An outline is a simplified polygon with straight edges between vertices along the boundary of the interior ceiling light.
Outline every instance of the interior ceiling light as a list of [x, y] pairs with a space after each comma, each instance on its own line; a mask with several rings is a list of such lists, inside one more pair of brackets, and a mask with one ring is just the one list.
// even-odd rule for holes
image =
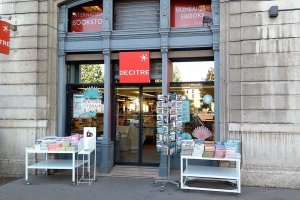
[[89, 12], [93, 12], [93, 8], [92, 10], [91, 6], [85, 6], [87, 7], [82, 7], [85, 11]]
[[100, 12], [103, 10], [98, 6], [84, 6], [86, 7], [82, 7], [85, 11], [90, 12]]
[[101, 8], [98, 6], [94, 6], [97, 10], [98, 11], [102, 12], [103, 11], [102, 8]]

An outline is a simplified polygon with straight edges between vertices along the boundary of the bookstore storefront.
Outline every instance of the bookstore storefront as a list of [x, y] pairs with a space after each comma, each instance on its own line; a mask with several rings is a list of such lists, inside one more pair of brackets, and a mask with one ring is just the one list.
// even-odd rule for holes
[[[114, 163], [119, 164], [156, 166], [160, 163], [160, 154], [157, 152], [156, 143], [157, 99], [158, 95], [162, 94], [162, 84], [159, 77], [161, 75], [155, 75], [155, 65], [157, 71], [161, 71], [159, 60], [152, 60], [150, 65], [152, 77], [146, 84], [139, 80], [134, 83], [120, 83], [119, 71], [115, 72], [115, 83], [112, 87], [112, 108], [111, 112], [112, 116], [112, 136], [111, 138], [114, 143]], [[97, 128], [97, 138], [99, 143], [102, 139], [103, 135], [104, 107], [104, 86], [103, 82], [104, 68], [103, 64], [85, 64], [73, 62], [70, 66], [68, 74], [76, 74], [68, 80], [67, 89], [66, 133], [73, 134], [82, 132], [84, 127], [91, 126]], [[191, 118], [189, 122], [184, 124], [184, 132], [192, 132], [195, 127], [203, 125], [208, 128], [214, 134], [214, 102], [205, 105], [204, 100], [207, 96], [214, 97], [214, 84], [213, 77], [209, 77], [210, 73], [213, 69], [213, 61], [196, 61], [192, 62], [174, 62], [172, 80], [170, 83], [170, 92], [186, 96], [190, 103], [190, 110]], [[193, 79], [189, 73], [183, 75], [183, 70], [188, 70], [195, 71], [198, 64], [201, 68], [200, 73], [203, 72], [202, 78]], [[97, 90], [100, 95], [93, 95], [93, 90]], [[90, 98], [84, 99], [87, 94]], [[120, 69], [117, 65], [114, 69]], [[74, 81], [75, 76], [79, 79]], [[130, 79], [134, 82], [135, 78]], [[78, 71], [73, 73], [73, 70]], [[187, 80], [186, 76], [189, 76]]]
[[[215, 71], [218, 67], [218, 52], [213, 44], [213, 33], [211, 29], [211, 21], [203, 22], [204, 15], [212, 19], [212, 11], [211, 1], [204, 1], [200, 4], [196, 1], [182, 1], [172, 0], [170, 5], [164, 6], [162, 2], [156, 0], [146, 1], [131, 0], [126, 1], [113, 1], [113, 4], [109, 4], [105, 1], [71, 1], [60, 6], [60, 28], [58, 32], [60, 51], [65, 52], [59, 55], [59, 118], [63, 119], [58, 128], [67, 135], [81, 133], [84, 126], [93, 126], [97, 128], [98, 163], [102, 172], [109, 172], [114, 164], [158, 166], [163, 169], [164, 160], [156, 148], [157, 96], [161, 94], [174, 93], [186, 96], [190, 102], [190, 121], [184, 125], [184, 131], [190, 132], [199, 125], [205, 125], [213, 134], [212, 139], [218, 136], [218, 127], [214, 125], [218, 119], [216, 115], [218, 98], [216, 94], [215, 83], [216, 76]], [[139, 13], [144, 16], [138, 15], [133, 19], [131, 13]], [[212, 99], [208, 104], [204, 102], [207, 97]], [[162, 12], [170, 12], [170, 17], [165, 16]], [[198, 77], [193, 79], [192, 75], [197, 73]], [[191, 72], [187, 76], [185, 72]]]

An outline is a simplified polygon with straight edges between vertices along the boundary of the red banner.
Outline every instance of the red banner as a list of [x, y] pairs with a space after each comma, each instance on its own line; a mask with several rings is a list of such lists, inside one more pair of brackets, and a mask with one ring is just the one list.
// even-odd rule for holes
[[149, 83], [150, 81], [150, 52], [148, 51], [143, 51], [141, 52], [120, 52], [119, 55], [119, 79], [120, 83]]
[[7, 55], [9, 54], [10, 46], [10, 24], [6, 22], [0, 20], [0, 53], [7, 54]]
[[69, 31], [74, 32], [98, 32], [102, 31], [103, 23], [103, 12], [102, 1], [93, 1], [73, 8], [70, 10], [71, 26], [70, 24], [71, 30]]
[[171, 3], [171, 27], [196, 27], [203, 26], [203, 16], [210, 16], [211, 18], [211, 0], [172, 0]]

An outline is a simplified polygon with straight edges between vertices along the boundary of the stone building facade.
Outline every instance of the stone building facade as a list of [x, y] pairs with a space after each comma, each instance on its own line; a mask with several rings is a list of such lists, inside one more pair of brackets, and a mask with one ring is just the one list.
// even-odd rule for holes
[[[245, 1], [213, 0], [214, 5], [218, 5], [220, 20], [219, 25], [211, 27], [212, 31], [220, 32], [220, 36], [214, 37], [213, 44], [218, 43], [215, 48], [219, 51], [217, 72], [219, 79], [215, 81], [218, 85], [219, 105], [219, 126], [221, 139], [240, 139], [242, 143], [242, 185], [300, 188], [300, 153], [298, 146], [300, 139], [300, 119], [298, 99], [300, 92], [299, 80], [300, 76], [299, 69], [300, 61], [299, 57], [300, 31], [300, 3], [292, 0], [256, 1]], [[60, 51], [58, 34], [62, 23], [59, 8], [72, 1], [55, 0], [40, 1], [32, 0], [0, 0], [0, 16], [11, 16], [12, 20], [4, 19], [17, 27], [17, 31], [11, 31], [11, 48], [10, 55], [0, 55], [0, 174], [20, 175], [24, 173], [24, 150], [26, 146], [30, 145], [37, 139], [51, 133], [61, 134], [59, 128], [63, 122], [58, 113], [60, 102], [58, 97], [60, 93], [59, 82], [61, 74], [59, 72], [59, 60], [66, 52]], [[269, 18], [269, 10], [271, 6], [278, 6], [279, 10], [278, 16], [274, 18]], [[170, 1], [161, 1], [161, 5], [165, 10]], [[110, 5], [113, 1], [105, 0], [104, 4]], [[214, 22], [218, 21], [215, 17]]]
[[[220, 82], [223, 93], [220, 101], [222, 105], [221, 123], [226, 137], [241, 138], [243, 145], [243, 158], [242, 177], [243, 184], [252, 185], [274, 186], [299, 188], [299, 159], [300, 155], [297, 146], [299, 142], [299, 107], [298, 103], [299, 93], [299, 38], [300, 23], [299, 12], [300, 4], [296, 1], [220, 1], [220, 14], [220, 70], [221, 78]], [[274, 5], [278, 7], [278, 16], [274, 18], [269, 18], [269, 8]]]

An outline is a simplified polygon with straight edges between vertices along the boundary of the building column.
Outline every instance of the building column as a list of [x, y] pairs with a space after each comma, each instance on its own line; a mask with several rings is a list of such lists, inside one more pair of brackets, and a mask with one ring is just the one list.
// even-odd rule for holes
[[58, 26], [58, 37], [59, 41], [58, 54], [58, 95], [57, 116], [57, 135], [60, 136], [65, 136], [65, 129], [66, 103], [66, 70], [65, 63], [66, 65], [65, 58], [66, 54], [65, 49], [65, 37], [67, 30], [65, 25], [67, 9], [66, 6], [62, 6], [60, 9], [59, 23]]
[[214, 69], [215, 67], [214, 76], [214, 102], [215, 108], [214, 112], [215, 118], [215, 140], [220, 140], [220, 109], [219, 92], [220, 92], [219, 81], [220, 76], [219, 75], [219, 48], [214, 48]]
[[101, 173], [108, 173], [112, 170], [113, 164], [113, 143], [111, 140], [111, 133], [112, 127], [111, 129], [112, 119], [111, 120], [112, 112], [111, 114], [112, 110], [111, 111], [112, 105], [111, 91], [112, 87], [111, 85], [112, 81], [112, 72], [111, 68], [110, 55], [111, 55], [109, 50], [105, 50], [103, 51], [104, 59], [104, 66], [105, 70], [104, 79], [104, 106], [103, 135], [103, 139], [101, 143], [101, 156], [100, 169]]
[[61, 137], [65, 136], [65, 123], [66, 103], [66, 76], [65, 57], [65, 53], [63, 50], [59, 50], [58, 55], [58, 112], [58, 117], [57, 115], [58, 121], [58, 131], [57, 135]]
[[[168, 62], [168, 57], [167, 52], [168, 54], [168, 50], [167, 48], [163, 48], [161, 49], [162, 57], [162, 93], [163, 95], [167, 95], [169, 93], [170, 85], [169, 81]], [[164, 177], [168, 176], [168, 156], [164, 155], [162, 151], [160, 154], [159, 177], [160, 176]]]
[[[169, 93], [170, 89], [170, 79], [169, 75], [170, 75], [168, 64], [168, 40], [170, 28], [169, 23], [169, 13], [170, 1], [168, 0], [161, 0], [160, 3], [160, 27], [161, 43], [162, 63], [162, 93], [163, 95], [167, 95]], [[168, 169], [169, 167], [168, 156], [164, 155], [162, 151], [160, 155], [159, 176], [164, 177], [168, 176]]]
[[215, 118], [215, 140], [220, 140], [220, 100], [219, 102], [220, 96], [220, 81], [219, 71], [220, 73], [219, 64], [219, 56], [220, 36], [220, 1], [218, 0], [212, 0], [212, 8], [213, 24], [211, 28], [213, 35], [213, 40], [214, 60], [214, 94], [215, 112], [214, 110]]
[[162, 93], [163, 95], [167, 95], [169, 93], [170, 87], [170, 81], [168, 63], [168, 57], [167, 52], [168, 54], [168, 49], [166, 48], [164, 48], [161, 50], [162, 54]]
[[104, 104], [103, 135], [103, 139], [101, 142], [99, 151], [100, 159], [100, 173], [108, 173], [112, 170], [114, 162], [114, 145], [111, 140], [112, 128], [112, 109], [111, 111], [112, 105], [112, 75], [111, 60], [110, 43], [110, 39], [112, 23], [112, 18], [113, 0], [103, 0], [103, 30], [101, 33], [103, 40], [103, 44], [104, 66], [105, 70], [104, 79]]

